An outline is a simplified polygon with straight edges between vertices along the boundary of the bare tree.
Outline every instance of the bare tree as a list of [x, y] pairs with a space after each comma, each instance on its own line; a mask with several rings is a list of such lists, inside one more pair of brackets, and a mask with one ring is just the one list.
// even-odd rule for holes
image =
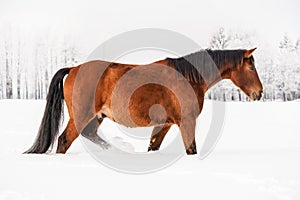
[[6, 98], [11, 99], [12, 99], [13, 95], [13, 93], [12, 86], [13, 88], [12, 82], [11, 65], [12, 64], [11, 51], [9, 49], [8, 43], [9, 42], [5, 41], [5, 58], [6, 74]]
[[20, 39], [18, 39], [17, 50], [16, 49], [17, 53], [16, 64], [17, 80], [17, 98], [20, 99], [21, 99], [21, 73], [22, 75], [21, 70], [21, 65], [20, 67], [21, 63], [20, 64], [21, 60], [21, 52], [20, 52], [21, 50]]

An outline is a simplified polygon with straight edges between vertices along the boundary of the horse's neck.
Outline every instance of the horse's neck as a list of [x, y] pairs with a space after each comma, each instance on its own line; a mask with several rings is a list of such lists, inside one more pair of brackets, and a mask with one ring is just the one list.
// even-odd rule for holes
[[205, 80], [205, 83], [207, 87], [207, 90], [211, 88], [213, 86], [219, 82], [224, 79], [230, 79], [231, 66], [227, 64], [224, 65], [219, 67], [218, 68], [218, 72], [216, 68], [215, 73], [212, 73], [211, 77], [208, 78], [208, 80]]

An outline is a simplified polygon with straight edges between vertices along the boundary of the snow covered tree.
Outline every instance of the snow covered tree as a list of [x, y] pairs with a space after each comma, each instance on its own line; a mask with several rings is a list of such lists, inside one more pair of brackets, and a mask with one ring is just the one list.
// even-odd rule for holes
[[295, 50], [300, 53], [300, 38], [298, 38], [295, 44]]
[[293, 45], [291, 40], [287, 34], [286, 33], [283, 37], [283, 40], [280, 42], [279, 47], [279, 48], [283, 50], [292, 51], [293, 49]]
[[286, 33], [283, 38], [279, 45], [281, 51], [274, 57], [276, 61], [274, 65], [276, 69], [272, 71], [275, 78], [273, 83], [274, 89], [274, 99], [279, 100], [286, 101], [293, 100], [298, 97], [298, 86], [300, 82], [300, 61], [299, 50], [300, 40], [298, 39], [295, 43], [289, 38]]
[[240, 32], [242, 33], [229, 33], [230, 39], [230, 41], [228, 43], [228, 48], [233, 49], [250, 49], [255, 47], [256, 46], [254, 41], [256, 41], [256, 36], [253, 32], [252, 34], [246, 33]]
[[227, 35], [224, 29], [225, 28], [220, 28], [218, 32], [212, 36], [210, 43], [210, 44], [209, 48], [214, 49], [226, 49], [228, 46], [231, 39], [231, 37]]

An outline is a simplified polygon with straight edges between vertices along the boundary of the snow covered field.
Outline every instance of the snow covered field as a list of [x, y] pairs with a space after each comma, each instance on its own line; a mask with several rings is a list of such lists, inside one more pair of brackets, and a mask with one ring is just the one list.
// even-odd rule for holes
[[[259, 199], [285, 200], [300, 199], [300, 131], [299, 124], [300, 102], [274, 102], [226, 103], [226, 116], [221, 138], [212, 154], [202, 161], [198, 156], [185, 156], [169, 167], [154, 173], [139, 175], [134, 175], [117, 172], [102, 165], [92, 158], [83, 147], [80, 139], [76, 140], [65, 155], [50, 154], [46, 155], [25, 155], [21, 153], [29, 148], [35, 137], [43, 113], [45, 101], [0, 100], [0, 200], [7, 199], [135, 199], [143, 200], [148, 199], [249, 199]], [[201, 141], [210, 124], [212, 102], [206, 101], [202, 115], [198, 119], [199, 128], [197, 133], [198, 149], [200, 148]], [[118, 136], [118, 130], [114, 124], [108, 120], [103, 123], [101, 130], [112, 138]], [[138, 151], [145, 151], [148, 145], [146, 141], [137, 144], [124, 136], [126, 142], [130, 143]], [[166, 140], [171, 140], [168, 134]]]

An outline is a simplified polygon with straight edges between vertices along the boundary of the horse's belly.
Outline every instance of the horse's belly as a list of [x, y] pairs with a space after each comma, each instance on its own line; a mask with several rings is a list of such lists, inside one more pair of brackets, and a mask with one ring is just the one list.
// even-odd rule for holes
[[132, 94], [128, 95], [124, 95], [124, 93], [114, 94], [114, 95], [109, 106], [104, 106], [99, 113], [102, 113], [114, 121], [125, 126], [130, 127], [138, 127], [155, 126], [170, 123], [176, 119], [180, 117], [178, 113], [179, 108], [177, 100], [172, 93], [162, 86], [154, 84], [149, 84], [141, 87], [132, 92]]
[[158, 125], [158, 123], [151, 123], [151, 118], [150, 118], [147, 116], [143, 117], [139, 116], [133, 116], [133, 118], [129, 109], [124, 108], [112, 111], [111, 109], [105, 108], [103, 109], [97, 113], [98, 117], [98, 118], [102, 118], [107, 117], [113, 121], [127, 127], [133, 127], [131, 128], [138, 127], [144, 127]]

